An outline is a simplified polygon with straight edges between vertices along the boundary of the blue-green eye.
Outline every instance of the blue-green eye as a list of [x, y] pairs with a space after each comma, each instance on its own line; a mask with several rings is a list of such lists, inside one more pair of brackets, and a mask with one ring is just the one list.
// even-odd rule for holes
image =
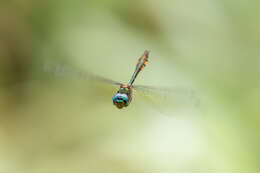
[[123, 103], [126, 107], [128, 104], [129, 100], [127, 95], [123, 93], [116, 93], [112, 99], [114, 104], [121, 103]]

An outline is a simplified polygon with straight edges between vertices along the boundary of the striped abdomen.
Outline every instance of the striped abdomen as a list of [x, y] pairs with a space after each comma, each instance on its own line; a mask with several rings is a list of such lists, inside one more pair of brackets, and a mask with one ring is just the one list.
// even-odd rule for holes
[[129, 83], [130, 86], [133, 84], [136, 78], [140, 71], [142, 71], [142, 70], [146, 65], [148, 62], [149, 55], [149, 51], [145, 50], [144, 54], [139, 58], [136, 66], [136, 69], [133, 75], [132, 76], [132, 77]]

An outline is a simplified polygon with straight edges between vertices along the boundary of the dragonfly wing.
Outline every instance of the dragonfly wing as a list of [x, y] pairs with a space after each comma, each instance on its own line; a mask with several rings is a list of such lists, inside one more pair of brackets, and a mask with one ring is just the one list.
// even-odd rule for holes
[[157, 87], [141, 85], [135, 85], [134, 88], [136, 90], [138, 95], [140, 95], [155, 108], [161, 112], [164, 112], [165, 109], [170, 109], [195, 108], [199, 106], [200, 102], [196, 93], [195, 90], [186, 88], [184, 87]]
[[100, 76], [96, 75], [86, 71], [82, 72], [81, 72], [80, 76], [84, 79], [88, 80], [92, 80], [100, 82], [109, 84], [118, 86], [119, 85], [123, 84], [121, 83], [116, 81]]
[[104, 77], [99, 76], [85, 70], [81, 70], [77, 68], [74, 68], [71, 66], [63, 64], [52, 63], [50, 62], [45, 62], [44, 67], [44, 71], [50, 73], [55, 76], [62, 76], [71, 77], [79, 79], [87, 80], [91, 81], [95, 81], [108, 84], [119, 86], [117, 85], [121, 85], [121, 83]]

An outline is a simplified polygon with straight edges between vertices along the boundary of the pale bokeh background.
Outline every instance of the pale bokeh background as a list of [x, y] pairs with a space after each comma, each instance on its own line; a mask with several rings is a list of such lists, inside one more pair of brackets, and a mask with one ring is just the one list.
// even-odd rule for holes
[[[96, 1], [70, 0], [21, 1], [20, 0], [0, 2], [0, 173], [55, 173], [86, 172], [97, 173], [101, 172], [122, 173], [128, 172], [153, 173], [163, 172], [196, 173], [220, 172], [230, 173], [259, 172], [260, 153], [259, 149], [260, 141], [259, 128], [260, 102], [259, 58], [260, 24], [259, 1], [212, 0], [208, 1], [204, 0], [161, 1], [149, 0], [138, 1], [100, 0]], [[127, 109], [119, 110], [112, 105], [112, 97], [117, 88], [67, 74], [57, 74], [44, 70], [44, 63], [65, 64], [76, 70], [86, 71], [122, 82], [128, 82], [133, 72], [136, 61], [145, 49], [151, 50], [150, 62], [137, 79], [136, 84], [156, 86], [179, 86], [194, 89], [200, 104], [194, 107], [186, 105], [171, 107], [171, 103], [176, 102], [176, 97], [171, 96], [164, 108], [159, 102], [152, 105], [139, 95], [135, 95], [131, 104]]]

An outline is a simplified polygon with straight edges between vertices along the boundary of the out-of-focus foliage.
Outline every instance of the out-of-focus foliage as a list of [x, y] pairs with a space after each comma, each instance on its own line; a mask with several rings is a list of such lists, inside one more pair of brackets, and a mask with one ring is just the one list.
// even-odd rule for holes
[[[214, 0], [210, 1], [202, 0], [165, 1], [145, 0], [141, 1], [67, 0], [23, 1], [0, 1], [0, 172], [6, 173], [63, 172], [110, 172], [117, 173], [132, 172], [197, 173], [220, 172], [231, 173], [258, 172], [260, 159], [259, 114], [260, 81], [258, 75], [260, 71], [259, 44], [260, 40], [259, 1]], [[200, 103], [194, 110], [187, 106], [181, 109], [166, 109], [168, 117], [156, 110], [156, 105], [152, 106], [136, 94], [131, 104], [127, 109], [119, 110], [112, 105], [112, 97], [117, 88], [88, 80], [83, 80], [72, 75], [51, 73], [43, 69], [47, 61], [56, 64], [66, 64], [77, 70], [86, 71], [122, 82], [128, 82], [138, 58], [145, 49], [151, 50], [150, 61], [135, 83], [156, 86], [185, 86], [196, 90]]]

